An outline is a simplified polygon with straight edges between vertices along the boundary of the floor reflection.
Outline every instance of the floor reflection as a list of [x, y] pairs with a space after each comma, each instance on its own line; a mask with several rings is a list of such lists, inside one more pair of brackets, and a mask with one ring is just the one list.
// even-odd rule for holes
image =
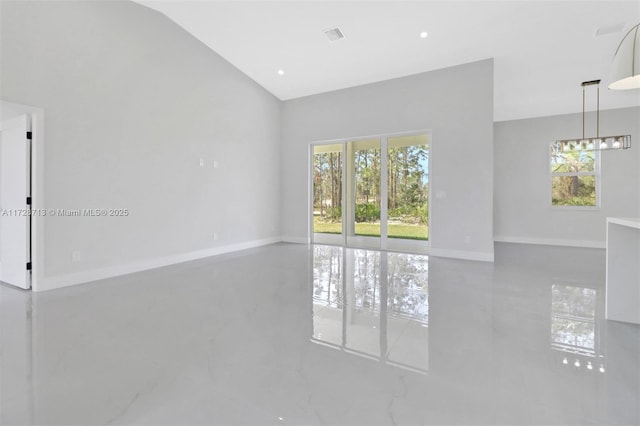
[[602, 317], [601, 313], [603, 302], [596, 289], [571, 285], [553, 284], [551, 289], [552, 295], [551, 326], [551, 348], [562, 353], [562, 364], [574, 369], [583, 369], [588, 372], [605, 373], [604, 352], [601, 346], [601, 330], [596, 319]]
[[34, 373], [33, 364], [33, 337], [32, 333], [33, 323], [31, 297], [32, 293], [0, 284], [0, 425], [27, 424], [33, 424], [34, 385], [31, 379]]
[[593, 357], [597, 354], [595, 350], [596, 332], [595, 318], [596, 314], [596, 297], [597, 293], [595, 289], [586, 288], [557, 284], [553, 284], [552, 290], [551, 340], [553, 348], [565, 352]]
[[0, 285], [0, 424], [156, 424], [259, 424], [270, 425], [373, 424], [501, 424], [640, 424], [640, 325], [604, 320], [604, 253], [582, 249], [560, 250], [522, 245], [498, 246], [496, 264], [424, 256], [322, 246], [278, 244], [243, 252], [49, 292], [24, 292]]
[[424, 373], [428, 368], [428, 261], [427, 256], [323, 246], [315, 246], [313, 250], [313, 326], [312, 341], [331, 346], [350, 353], [378, 360], [383, 363]]

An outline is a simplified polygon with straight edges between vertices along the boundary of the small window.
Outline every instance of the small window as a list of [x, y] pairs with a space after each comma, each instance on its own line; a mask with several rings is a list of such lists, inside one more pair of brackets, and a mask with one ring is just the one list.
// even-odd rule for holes
[[581, 144], [571, 145], [564, 145], [557, 143], [552, 143], [550, 153], [551, 187], [551, 202], [553, 206], [598, 207], [599, 191], [599, 151], [585, 149]]

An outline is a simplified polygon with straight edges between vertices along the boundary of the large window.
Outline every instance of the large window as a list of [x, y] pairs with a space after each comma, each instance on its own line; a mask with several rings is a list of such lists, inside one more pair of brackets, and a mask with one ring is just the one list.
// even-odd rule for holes
[[342, 234], [342, 200], [343, 194], [342, 181], [342, 173], [343, 169], [342, 158], [342, 154], [343, 148], [342, 144], [334, 144], [330, 145], [318, 145], [314, 147], [313, 158], [313, 233]]
[[429, 184], [428, 179], [429, 151], [427, 135], [417, 135], [388, 138], [388, 232], [388, 238], [402, 238], [418, 240], [428, 240], [428, 198]]
[[550, 154], [551, 182], [551, 200], [552, 206], [571, 206], [594, 207], [598, 206], [599, 193], [599, 151], [585, 149], [589, 147], [578, 144], [570, 146], [556, 143], [551, 145]]
[[429, 184], [429, 156], [430, 142], [428, 133], [409, 133], [400, 135], [385, 135], [313, 145], [311, 171], [312, 212], [311, 225], [314, 243], [329, 244], [343, 244], [351, 247], [426, 252], [428, 238]]
[[355, 221], [353, 231], [354, 235], [359, 236], [380, 237], [381, 231], [381, 139], [365, 139], [347, 143], [347, 151], [350, 155], [353, 180], [351, 187], [353, 196], [349, 198], [350, 203]]

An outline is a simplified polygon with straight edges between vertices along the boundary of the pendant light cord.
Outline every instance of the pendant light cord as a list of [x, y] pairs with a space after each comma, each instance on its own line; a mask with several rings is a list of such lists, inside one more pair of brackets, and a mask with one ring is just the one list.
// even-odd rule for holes
[[585, 86], [583, 83], [582, 88], [582, 137], [584, 140], [585, 136]]
[[597, 89], [597, 130], [596, 137], [599, 138], [599, 117], [600, 113], [599, 106], [599, 84], [598, 82]]
[[591, 81], [586, 81], [581, 83], [582, 89], [582, 139], [585, 139], [585, 123], [586, 119], [585, 104], [585, 87], [592, 85], [597, 85], [597, 138], [599, 138], [599, 117], [600, 113], [599, 108], [599, 88], [600, 80], [593, 80]]

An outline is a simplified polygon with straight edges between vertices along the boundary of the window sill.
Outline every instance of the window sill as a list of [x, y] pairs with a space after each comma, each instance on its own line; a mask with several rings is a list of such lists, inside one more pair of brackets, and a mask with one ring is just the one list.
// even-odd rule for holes
[[573, 211], [594, 212], [602, 210], [600, 206], [550, 206], [551, 211], [552, 210], [563, 211]]

